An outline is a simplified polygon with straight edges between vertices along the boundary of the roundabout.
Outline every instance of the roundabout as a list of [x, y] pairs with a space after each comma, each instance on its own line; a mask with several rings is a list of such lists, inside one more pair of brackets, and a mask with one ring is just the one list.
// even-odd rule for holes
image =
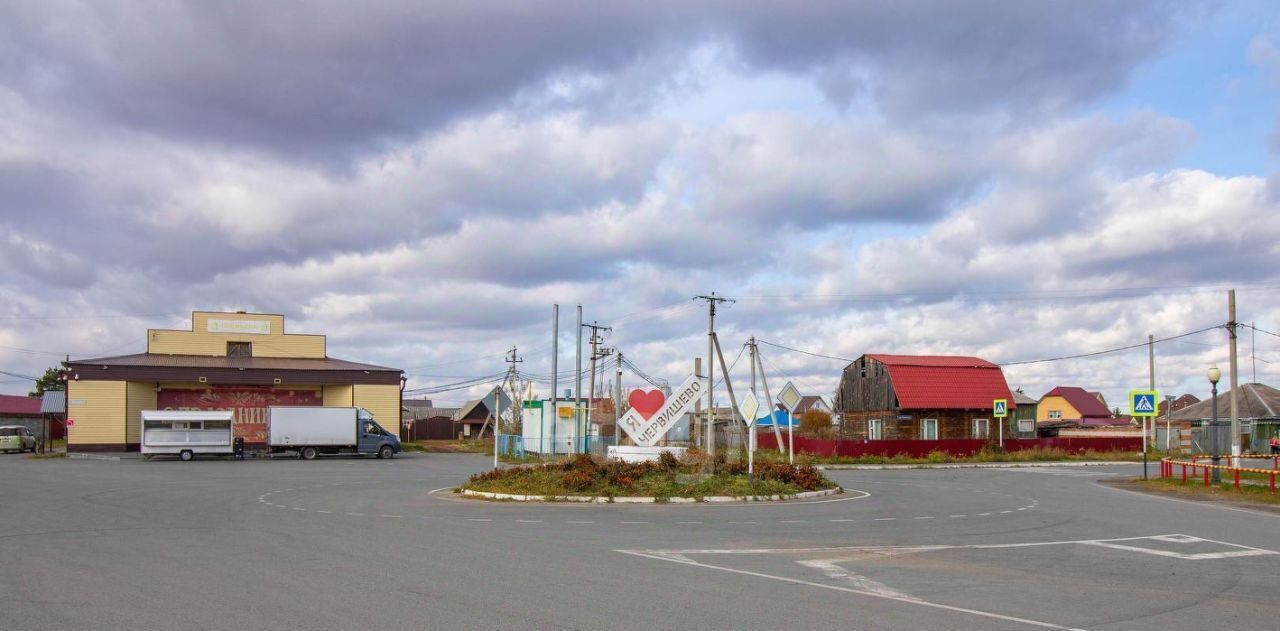
[[[388, 461], [345, 460], [216, 462], [0, 461], [9, 509], [0, 514], [0, 552], [8, 555], [0, 576], [11, 587], [14, 629], [171, 628], [179, 618], [199, 615], [209, 628], [281, 627], [342, 628], [641, 628], [774, 629], [778, 628], [1131, 629], [1200, 628], [1229, 615], [1246, 627], [1267, 628], [1280, 612], [1271, 594], [1280, 559], [1274, 537], [1275, 518], [1136, 495], [1096, 484], [1099, 479], [1133, 477], [1140, 470], [1127, 464], [1080, 469], [833, 471], [828, 476], [845, 494], [784, 502], [668, 504], [528, 503], [466, 500], [451, 491], [487, 464], [483, 456], [410, 456]], [[43, 606], [38, 593], [56, 585], [62, 592], [57, 606]], [[355, 611], [331, 594], [360, 592], [363, 606]]]

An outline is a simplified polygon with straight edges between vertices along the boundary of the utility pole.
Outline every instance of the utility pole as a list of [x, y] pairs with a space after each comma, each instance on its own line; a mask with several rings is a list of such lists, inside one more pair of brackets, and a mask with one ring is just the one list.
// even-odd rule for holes
[[1229, 309], [1229, 317], [1228, 326], [1230, 338], [1231, 387], [1230, 398], [1231, 432], [1231, 442], [1232, 466], [1239, 467], [1238, 457], [1241, 452], [1238, 409], [1238, 364], [1237, 341], [1238, 335], [1237, 328], [1235, 290], [1231, 289], [1228, 293]]
[[[1143, 417], [1144, 443], [1144, 479], [1146, 475], [1146, 454], [1149, 450], [1150, 445], [1155, 441], [1156, 422], [1154, 417]], [[1148, 338], [1149, 372], [1149, 390], [1155, 391], [1154, 366], [1154, 336], [1149, 333]], [[1148, 424], [1150, 424], [1150, 437], [1148, 440]]]
[[610, 331], [612, 327], [600, 325], [596, 321], [591, 324], [584, 324], [580, 327], [590, 329], [591, 333], [589, 340], [590, 346], [590, 364], [589, 395], [582, 435], [584, 452], [589, 451], [589, 436], [592, 413], [595, 403], [596, 369], [596, 360], [611, 353], [612, 349], [601, 349], [599, 345], [604, 339], [600, 336], [600, 331]]
[[575, 403], [574, 411], [573, 415], [575, 430], [574, 446], [572, 452], [577, 453], [578, 436], [580, 436], [580, 415], [582, 407], [581, 389], [582, 373], [581, 375], [582, 363], [582, 340], [581, 336], [582, 324], [582, 305], [577, 305], [577, 325], [575, 329], [575, 334], [577, 339], [576, 350], [575, 387], [574, 391]]
[[502, 404], [501, 399], [509, 379], [513, 381], [516, 370], [516, 363], [522, 363], [523, 360], [517, 356], [517, 349], [514, 345], [509, 352], [505, 361], [509, 364], [508, 370], [495, 394], [495, 408], [496, 410], [494, 422], [494, 468], [497, 469], [499, 465], [499, 434], [501, 419]]
[[619, 421], [623, 412], [622, 407], [623, 400], [622, 391], [622, 371], [623, 355], [619, 350], [615, 356], [615, 399], [614, 403], [615, 407], [615, 429], [614, 434], [616, 447], [621, 445], [622, 434]]
[[731, 301], [713, 292], [709, 295], [698, 295], [693, 300], [705, 300], [709, 308], [708, 344], [707, 359], [707, 422], [706, 451], [714, 460], [715, 450], [714, 434], [715, 412], [714, 406], [715, 316], [717, 304], [731, 302]]
[[[702, 401], [700, 397], [695, 403], [692, 417], [690, 421], [689, 434], [690, 442], [695, 445], [699, 445], [703, 444], [701, 427], [697, 420], [702, 410]], [[702, 357], [694, 357], [693, 374], [699, 379], [703, 378], [702, 369]]]
[[[559, 313], [558, 304], [553, 304], [552, 319], [551, 373], [552, 384], [551, 389], [551, 420], [552, 436], [550, 445], [552, 453], [555, 454], [555, 438], [558, 413], [558, 329]], [[545, 408], [540, 418], [539, 445], [539, 455], [546, 454], [545, 443], [545, 425], [546, 413]]]
[[[767, 380], [767, 375], [762, 363], [762, 356], [760, 355], [753, 337], [753, 356], [758, 368], [765, 393], [766, 403], [766, 408], [769, 412], [771, 425], [775, 439], [775, 443], [780, 454], [784, 453], [783, 442], [780, 431], [777, 425], [775, 413], [777, 409], [776, 405], [772, 398], [769, 386]], [[788, 415], [789, 429], [790, 433], [790, 424], [791, 420]]]
[[[756, 388], [757, 377], [756, 354], [756, 344], [754, 336], [751, 336], [748, 342], [751, 380], [750, 390], [753, 395], [757, 395]], [[750, 426], [748, 442], [748, 446], [749, 454], [753, 455], [755, 449], [756, 423], [752, 422]], [[756, 422], [759, 419], [751, 419]], [[768, 404], [765, 408], [768, 409]]]

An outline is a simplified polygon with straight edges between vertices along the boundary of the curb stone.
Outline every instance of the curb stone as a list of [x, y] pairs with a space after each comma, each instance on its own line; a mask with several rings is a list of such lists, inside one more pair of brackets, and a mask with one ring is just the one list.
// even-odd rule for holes
[[1071, 467], [1085, 467], [1124, 464], [1141, 464], [1141, 461], [1063, 461], [1059, 462], [992, 463], [954, 463], [918, 464], [844, 465], [840, 464], [814, 465], [817, 470], [888, 470], [913, 469], [993, 469], [1016, 468]]
[[[463, 488], [461, 495], [489, 499], [525, 502], [555, 502], [645, 504], [659, 503], [654, 497], [641, 496], [623, 497], [573, 496], [555, 496], [511, 494], [477, 491]], [[843, 492], [843, 488], [837, 487], [832, 489], [805, 492], [789, 495], [755, 496], [736, 497], [732, 496], [709, 496], [702, 498], [701, 503], [723, 503], [779, 501], [805, 499], [832, 495]], [[665, 503], [680, 504], [700, 503], [697, 498], [686, 497], [672, 497], [667, 499]]]

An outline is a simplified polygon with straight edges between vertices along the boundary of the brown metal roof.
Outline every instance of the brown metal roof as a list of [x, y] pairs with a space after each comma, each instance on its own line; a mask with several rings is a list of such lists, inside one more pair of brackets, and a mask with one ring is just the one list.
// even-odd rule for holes
[[[1237, 398], [1239, 418], [1250, 419], [1271, 419], [1280, 418], [1280, 390], [1263, 384], [1247, 383], [1239, 385], [1240, 393]], [[1173, 412], [1172, 416], [1173, 420], [1203, 420], [1211, 418], [1213, 402], [1211, 398]], [[1217, 411], [1219, 420], [1230, 419], [1230, 390], [1218, 394]]]
[[313, 359], [307, 358], [237, 357], [153, 354], [143, 353], [132, 355], [67, 361], [66, 366], [80, 368], [105, 366], [112, 367], [224, 368], [254, 370], [383, 371], [400, 373], [399, 369], [355, 362], [334, 358]]

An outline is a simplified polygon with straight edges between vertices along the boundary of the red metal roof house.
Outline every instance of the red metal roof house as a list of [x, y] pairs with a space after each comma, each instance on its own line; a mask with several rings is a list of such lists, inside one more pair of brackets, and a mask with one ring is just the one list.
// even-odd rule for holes
[[925, 439], [990, 438], [999, 426], [992, 416], [995, 399], [1006, 399], [1011, 413], [1016, 405], [1000, 367], [978, 357], [866, 354], [844, 369], [834, 405], [843, 418], [842, 435], [861, 439]]

